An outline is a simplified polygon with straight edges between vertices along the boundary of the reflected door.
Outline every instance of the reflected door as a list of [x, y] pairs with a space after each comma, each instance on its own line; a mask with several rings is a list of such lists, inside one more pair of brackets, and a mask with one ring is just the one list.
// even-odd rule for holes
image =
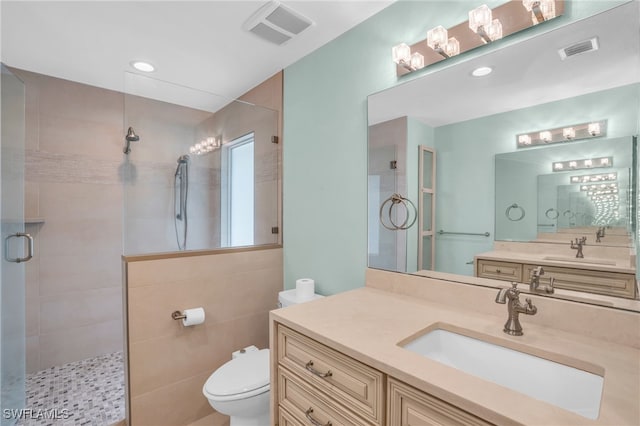
[[15, 424], [20, 410], [24, 408], [25, 386], [25, 278], [24, 261], [28, 260], [28, 242], [24, 228], [24, 137], [25, 103], [24, 84], [2, 64], [1, 83], [1, 98], [0, 187], [1, 231], [3, 256], [0, 264], [0, 379], [1, 385], [0, 408], [2, 426]]

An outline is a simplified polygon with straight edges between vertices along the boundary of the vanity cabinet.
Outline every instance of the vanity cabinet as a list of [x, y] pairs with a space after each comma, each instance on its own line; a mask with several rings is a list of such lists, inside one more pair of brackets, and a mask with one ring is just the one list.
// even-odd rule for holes
[[339, 426], [356, 425], [361, 426], [484, 425], [490, 424], [446, 402], [427, 394], [314, 340], [277, 323], [277, 369], [276, 388], [277, 402], [277, 418], [280, 426], [325, 425]]
[[423, 426], [430, 425], [465, 426], [480, 425], [485, 426], [491, 424], [471, 414], [395, 379], [388, 378], [388, 426]]
[[597, 270], [552, 266], [545, 264], [535, 264], [501, 261], [476, 258], [476, 277], [487, 278], [518, 282], [529, 283], [532, 270], [539, 266], [544, 266], [544, 275], [540, 277], [540, 283], [547, 286], [551, 278], [554, 278], [554, 287], [563, 289], [636, 299], [636, 281], [635, 274]]

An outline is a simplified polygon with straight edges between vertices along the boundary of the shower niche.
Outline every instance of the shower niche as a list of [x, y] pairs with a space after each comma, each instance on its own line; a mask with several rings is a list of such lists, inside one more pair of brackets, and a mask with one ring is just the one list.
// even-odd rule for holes
[[124, 188], [124, 254], [129, 255], [261, 245], [278, 243], [279, 209], [279, 171], [278, 114], [275, 110], [169, 83], [132, 73], [125, 73], [124, 129], [132, 129], [138, 140], [131, 144], [127, 138], [130, 132], [126, 131], [122, 142], [130, 148], [124, 150], [120, 173]]

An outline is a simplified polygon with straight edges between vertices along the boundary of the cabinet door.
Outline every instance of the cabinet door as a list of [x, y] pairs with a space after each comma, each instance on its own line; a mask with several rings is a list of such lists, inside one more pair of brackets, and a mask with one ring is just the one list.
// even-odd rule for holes
[[388, 378], [388, 411], [387, 426], [467, 426], [480, 425], [485, 426], [491, 424], [467, 412], [394, 379]]

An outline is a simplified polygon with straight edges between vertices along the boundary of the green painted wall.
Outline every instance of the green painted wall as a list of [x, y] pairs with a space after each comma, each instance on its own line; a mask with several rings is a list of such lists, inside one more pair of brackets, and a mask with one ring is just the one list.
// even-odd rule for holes
[[[477, 5], [477, 1], [398, 1], [366, 21], [285, 69], [284, 89], [283, 200], [284, 288], [291, 288], [299, 277], [311, 277], [316, 280], [318, 293], [331, 294], [363, 286], [367, 257], [367, 201], [366, 155], [367, 135], [366, 100], [369, 94], [391, 87], [399, 82], [391, 58], [391, 47], [401, 42], [414, 43], [424, 38], [427, 29], [440, 25], [449, 27], [467, 19], [468, 10]], [[624, 2], [581, 0], [567, 3], [564, 16], [546, 24], [430, 67], [410, 78], [450, 66], [476, 55], [483, 54], [555, 27], [593, 14]], [[504, 1], [487, 1], [491, 8]]]

